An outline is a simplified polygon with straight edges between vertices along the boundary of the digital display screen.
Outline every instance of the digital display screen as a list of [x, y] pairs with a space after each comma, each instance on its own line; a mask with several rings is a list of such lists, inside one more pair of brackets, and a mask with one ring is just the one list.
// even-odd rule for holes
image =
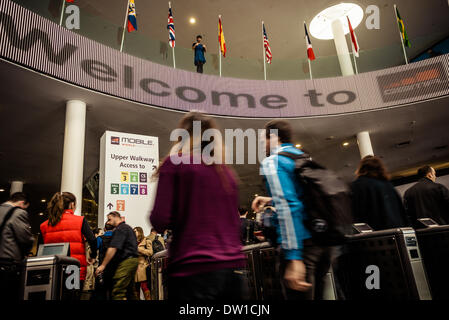
[[355, 228], [358, 232], [362, 233], [363, 232], [372, 232], [373, 230], [369, 225], [364, 223], [359, 223], [361, 224], [353, 224], [354, 230]]
[[63, 245], [57, 245], [51, 246], [45, 245], [43, 249], [42, 254], [43, 256], [52, 255], [59, 255], [66, 254], [63, 252], [64, 250], [65, 245], [61, 244]]

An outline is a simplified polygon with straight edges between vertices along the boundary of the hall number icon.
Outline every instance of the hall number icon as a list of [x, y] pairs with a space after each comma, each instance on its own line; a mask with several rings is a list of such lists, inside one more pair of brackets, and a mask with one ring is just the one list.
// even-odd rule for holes
[[121, 182], [129, 182], [129, 172], [121, 172]]
[[123, 200], [117, 200], [117, 201], [116, 205], [117, 203], [116, 209], [117, 207], [117, 211], [125, 211], [125, 201]]

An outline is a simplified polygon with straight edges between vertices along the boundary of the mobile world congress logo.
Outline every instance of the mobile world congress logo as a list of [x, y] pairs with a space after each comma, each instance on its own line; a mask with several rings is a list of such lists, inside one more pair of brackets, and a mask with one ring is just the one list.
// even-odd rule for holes
[[446, 90], [449, 86], [448, 76], [444, 66], [441, 62], [439, 62], [420, 67], [411, 69], [406, 71], [379, 76], [377, 78], [378, 83], [382, 96], [384, 102], [390, 102], [427, 95]]
[[120, 145], [120, 138], [118, 137], [111, 137], [111, 144], [116, 145]]

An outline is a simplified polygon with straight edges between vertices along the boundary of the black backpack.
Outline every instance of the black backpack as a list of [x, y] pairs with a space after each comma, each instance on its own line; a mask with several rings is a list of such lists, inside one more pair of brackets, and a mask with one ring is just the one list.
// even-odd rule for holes
[[156, 236], [152, 243], [153, 254], [155, 254], [166, 249], [164, 247], [162, 244], [158, 239], [158, 236]]
[[352, 230], [352, 205], [350, 195], [350, 190], [347, 184], [333, 172], [329, 170], [312, 160], [310, 156], [306, 154], [296, 155], [282, 151], [279, 155], [285, 156], [295, 160], [296, 168], [295, 174], [304, 190], [303, 200], [307, 217], [305, 221], [305, 226], [312, 234], [313, 239], [316, 243], [326, 245], [338, 245], [343, 243], [346, 235], [351, 234]]

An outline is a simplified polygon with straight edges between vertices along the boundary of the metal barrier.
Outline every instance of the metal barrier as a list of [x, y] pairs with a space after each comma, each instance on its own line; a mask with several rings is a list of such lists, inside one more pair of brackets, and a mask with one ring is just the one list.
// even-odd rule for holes
[[425, 268], [427, 272], [428, 279], [432, 294], [433, 299], [438, 300], [445, 300], [449, 299], [449, 274], [448, 270], [449, 262], [449, 226], [437, 226], [416, 230], [416, 233]]
[[[413, 229], [408, 228], [378, 231], [348, 236], [344, 251], [338, 260], [338, 269], [336, 273], [337, 278], [346, 299], [353, 300], [431, 300], [431, 295], [423, 265], [416, 235]], [[371, 280], [380, 284], [378, 287], [370, 285]]]

